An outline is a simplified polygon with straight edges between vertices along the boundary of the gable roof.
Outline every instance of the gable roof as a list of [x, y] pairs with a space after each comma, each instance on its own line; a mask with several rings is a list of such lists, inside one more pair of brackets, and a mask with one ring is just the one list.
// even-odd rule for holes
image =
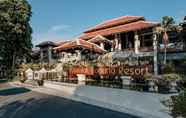
[[133, 31], [139, 30], [142, 29], [154, 27], [159, 25], [159, 23], [150, 22], [144, 21], [136, 21], [138, 22], [134, 22], [127, 24], [121, 25], [109, 28], [96, 31], [92, 32], [86, 33], [79, 38], [85, 39], [89, 39], [94, 37], [98, 35], [106, 36], [118, 33]]
[[64, 51], [70, 49], [72, 49], [80, 47], [91, 50], [98, 53], [104, 53], [107, 51], [102, 49], [102, 48], [95, 44], [84, 40], [82, 39], [76, 39], [76, 40], [66, 43], [60, 46], [54, 48], [54, 50], [60, 51]]
[[49, 46], [53, 46], [53, 47], [57, 46], [54, 42], [50, 41], [46, 41], [42, 42], [39, 44], [35, 46], [37, 47], [42, 47]]
[[145, 18], [141, 16], [121, 16], [123, 17], [115, 18], [110, 20], [104, 21], [104, 22], [99, 24], [92, 28], [91, 28], [83, 33], [87, 33], [92, 32], [94, 31], [103, 29], [115, 26], [126, 24], [128, 23], [137, 21], [142, 20], [143, 20], [144, 22]]
[[89, 40], [88, 41], [92, 43], [99, 43], [103, 42], [107, 43], [112, 44], [112, 43], [113, 42], [108, 39], [100, 35], [98, 35], [93, 38]]

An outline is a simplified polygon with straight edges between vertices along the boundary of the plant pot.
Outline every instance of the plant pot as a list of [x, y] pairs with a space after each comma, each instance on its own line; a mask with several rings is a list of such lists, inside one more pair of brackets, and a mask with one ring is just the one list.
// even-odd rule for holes
[[19, 81], [22, 83], [23, 83], [27, 80], [25, 79], [20, 79]]
[[39, 86], [43, 86], [44, 84], [44, 80], [37, 80], [37, 82]]

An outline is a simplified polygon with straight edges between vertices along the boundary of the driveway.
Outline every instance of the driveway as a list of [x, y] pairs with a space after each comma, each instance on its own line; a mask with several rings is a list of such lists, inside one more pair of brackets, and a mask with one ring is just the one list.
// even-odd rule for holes
[[81, 102], [77, 102], [60, 97], [45, 94], [37, 92], [31, 91], [25, 88], [16, 88], [18, 87], [11, 88], [10, 86], [6, 89], [0, 90], [0, 118], [140, 118], [135, 116], [125, 113], [118, 112], [99, 107], [82, 103]]

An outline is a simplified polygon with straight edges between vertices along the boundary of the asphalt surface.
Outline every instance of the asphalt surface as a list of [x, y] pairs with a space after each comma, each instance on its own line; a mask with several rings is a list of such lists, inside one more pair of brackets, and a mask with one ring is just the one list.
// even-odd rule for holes
[[91, 105], [73, 101], [59, 97], [49, 95], [41, 93], [31, 91], [27, 90], [24, 88], [9, 88], [1, 90], [0, 91], [0, 118], [140, 118], [132, 115], [114, 111]]

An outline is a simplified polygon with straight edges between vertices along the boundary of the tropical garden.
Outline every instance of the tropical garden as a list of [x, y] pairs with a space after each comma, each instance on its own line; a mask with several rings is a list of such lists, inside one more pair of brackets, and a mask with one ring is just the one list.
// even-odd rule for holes
[[30, 4], [25, 0], [1, 0], [0, 3], [0, 66], [4, 66], [6, 67], [5, 72], [7, 76], [5, 77], [10, 80], [14, 78], [18, 65], [25, 61], [29, 58], [32, 48], [32, 39], [31, 35], [32, 33], [32, 29], [30, 25], [30, 20], [32, 13]]
[[[30, 5], [27, 0], [0, 0], [0, 66], [6, 67], [5, 71], [7, 80], [11, 80], [15, 78], [17, 71], [21, 70], [25, 70], [29, 68], [35, 70], [39, 70], [45, 68], [49, 70], [53, 69], [58, 65], [38, 64], [28, 64], [20, 66], [23, 62], [27, 62], [30, 59], [33, 45], [32, 44], [32, 29], [30, 24], [30, 20], [32, 15], [32, 10]], [[186, 117], [186, 90], [185, 73], [178, 73], [174, 63], [167, 61], [166, 56], [166, 48], [164, 49], [165, 57], [161, 63], [165, 64], [164, 65], [162, 71], [162, 76], [160, 80], [156, 84], [163, 90], [169, 89], [169, 85], [178, 85], [177, 91], [180, 91], [180, 94], [171, 98], [171, 109], [173, 117]], [[162, 17], [161, 27], [158, 32], [163, 37], [169, 32], [173, 31], [178, 33], [180, 37], [185, 37], [185, 34], [181, 33], [182, 31], [181, 26], [177, 25], [172, 17], [167, 16]], [[107, 65], [104, 61], [98, 60], [94, 62], [89, 62], [85, 60], [81, 62], [73, 64], [66, 63], [60, 66], [63, 66], [63, 71], [68, 71], [72, 66], [77, 65], [94, 67], [98, 66]], [[111, 86], [110, 81], [106, 82], [104, 81], [99, 85]], [[155, 77], [150, 74], [144, 76], [147, 80]], [[60, 73], [60, 81], [67, 81], [62, 78], [66, 76], [62, 73]], [[181, 62], [182, 65], [186, 65], [186, 59]], [[183, 38], [178, 38], [178, 40], [183, 40], [182, 42], [186, 42]], [[118, 80], [114, 86], [122, 81]], [[164, 40], [164, 43], [168, 43], [168, 40]], [[121, 85], [120, 85], [115, 87], [117, 88], [121, 88]], [[20, 80], [23, 82], [26, 80], [23, 78], [25, 80]]]

